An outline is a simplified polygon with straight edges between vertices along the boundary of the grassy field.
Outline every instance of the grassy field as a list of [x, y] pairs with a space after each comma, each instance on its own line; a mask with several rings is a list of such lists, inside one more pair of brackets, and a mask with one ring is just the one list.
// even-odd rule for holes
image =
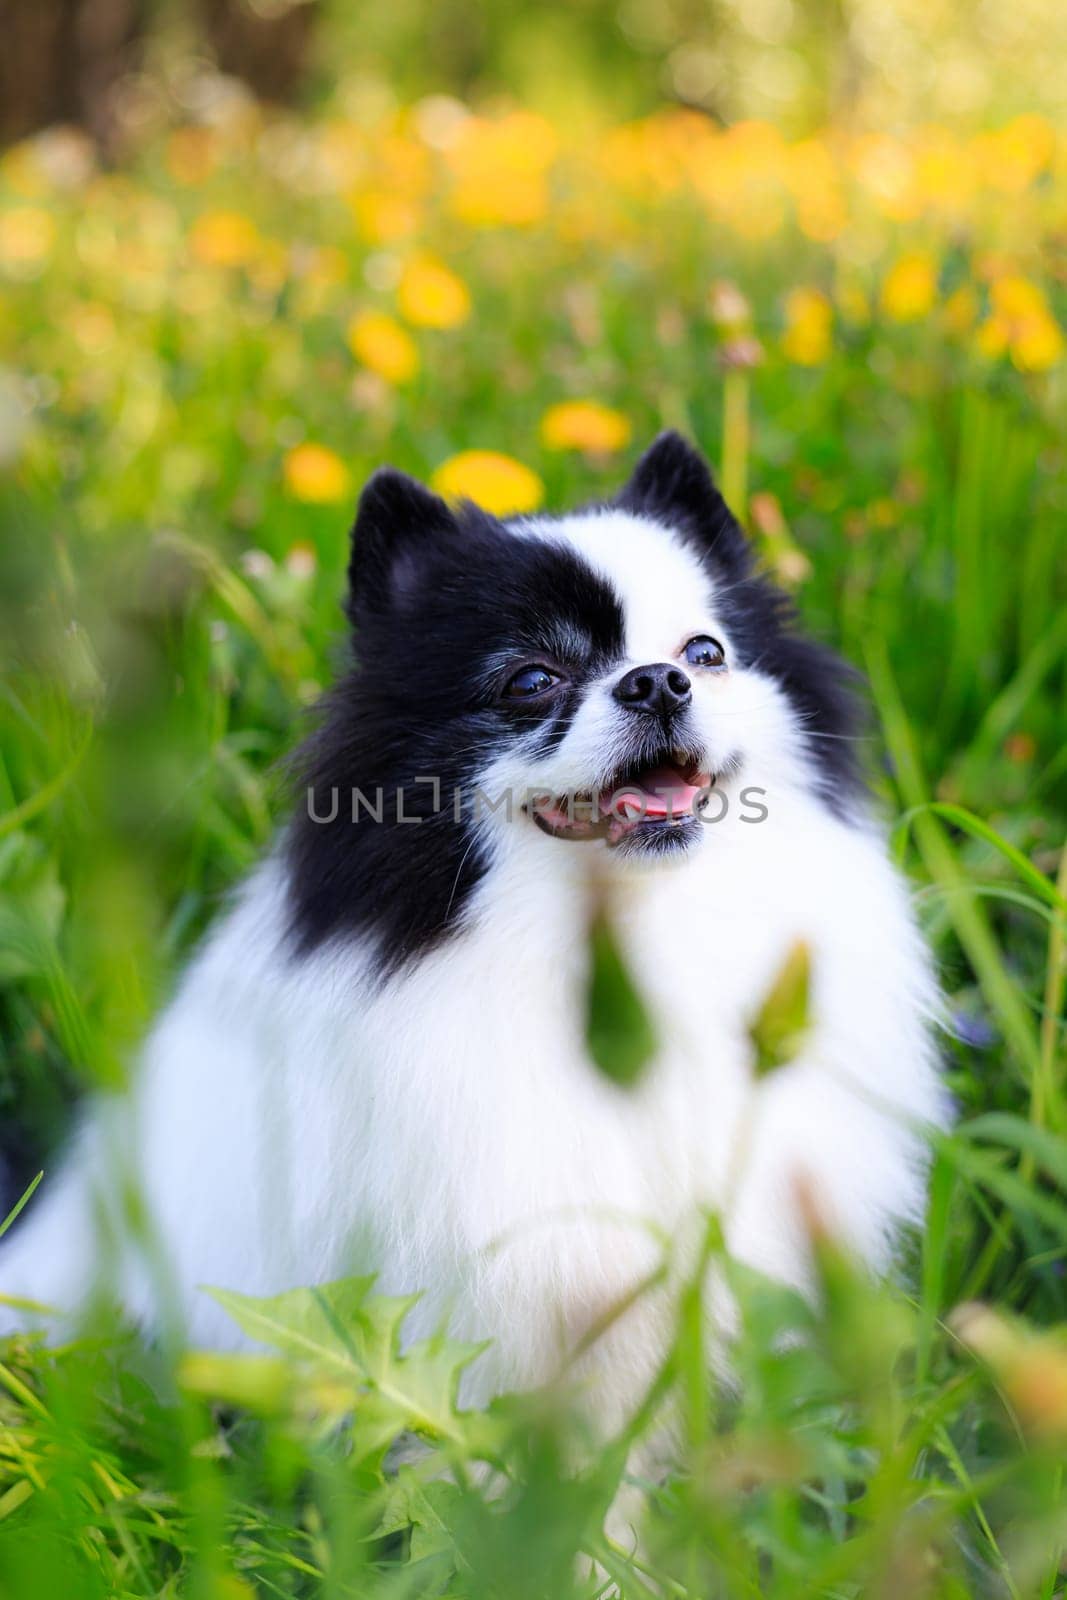
[[[689, 1436], [682, 1470], [652, 1494], [644, 1552], [631, 1561], [600, 1532], [627, 1444], [589, 1455], [559, 1399], [504, 1401], [485, 1416], [455, 1410], [454, 1378], [469, 1353], [442, 1343], [397, 1355], [402, 1308], [359, 1284], [234, 1311], [268, 1338], [262, 1358], [217, 1358], [137, 1345], [104, 1321], [59, 1351], [15, 1339], [0, 1351], [0, 1595], [18, 1597], [454, 1596], [563, 1599], [615, 1585], [628, 1596], [995, 1596], [1048, 1600], [1063, 1592], [1067, 1515], [1067, 1093], [1063, 1028], [1067, 791], [1067, 492], [1064, 463], [1067, 141], [1031, 115], [970, 135], [934, 126], [906, 136], [829, 133], [792, 142], [757, 121], [728, 129], [679, 111], [624, 126], [555, 123], [524, 109], [478, 116], [441, 97], [398, 108], [367, 89], [338, 114], [288, 123], [219, 97], [208, 121], [149, 140], [124, 170], [100, 173], [74, 137], [50, 137], [0, 160], [0, 1137], [16, 1190], [47, 1164], [73, 1101], [91, 1084], [120, 1085], [138, 1035], [221, 896], [265, 845], [282, 808], [277, 766], [331, 669], [351, 512], [362, 478], [385, 459], [497, 509], [566, 504], [612, 490], [638, 447], [663, 425], [684, 427], [707, 449], [769, 568], [796, 591], [806, 621], [867, 672], [878, 715], [870, 762], [943, 977], [951, 1023], [942, 1047], [960, 1123], [935, 1150], [929, 1219], [894, 1286], [865, 1286], [826, 1238], [815, 1241], [825, 1290], [816, 1312], [731, 1268], [743, 1310], [739, 1396], [712, 1392], [702, 1369], [700, 1283], [680, 1295], [675, 1350], [633, 1432], [677, 1389]], [[386, 1449], [408, 1428], [423, 1435], [425, 1457], [386, 1473]], [[774, 1337], [788, 1316], [811, 1336], [783, 1352]]]

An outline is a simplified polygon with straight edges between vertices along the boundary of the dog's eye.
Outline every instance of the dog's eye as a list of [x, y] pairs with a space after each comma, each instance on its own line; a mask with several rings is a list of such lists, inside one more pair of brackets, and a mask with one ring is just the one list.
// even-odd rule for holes
[[541, 666], [528, 666], [515, 673], [504, 688], [504, 696], [510, 698], [531, 698], [544, 694], [556, 684], [561, 681], [558, 675]]
[[698, 635], [688, 641], [683, 652], [686, 662], [693, 666], [713, 668], [722, 667], [725, 663], [725, 653], [720, 643], [710, 636]]

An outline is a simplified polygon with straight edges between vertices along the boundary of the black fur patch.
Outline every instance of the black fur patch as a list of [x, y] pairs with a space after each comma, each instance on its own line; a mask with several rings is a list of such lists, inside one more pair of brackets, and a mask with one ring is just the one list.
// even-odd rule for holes
[[742, 663], [774, 677], [787, 694], [803, 728], [822, 799], [837, 815], [847, 818], [867, 790], [857, 751], [865, 720], [859, 693], [859, 674], [827, 648], [799, 634], [794, 602], [767, 578], [756, 573], [752, 547], [718, 489], [701, 454], [677, 432], [661, 433], [641, 458], [616, 502], [619, 508], [651, 517], [676, 530], [697, 551], [718, 586], [719, 604]]
[[[457, 825], [453, 805], [457, 789], [470, 801], [477, 776], [512, 740], [536, 730], [545, 751], [561, 740], [579, 703], [582, 680], [622, 656], [624, 623], [620, 601], [608, 585], [566, 545], [516, 534], [472, 505], [453, 513], [421, 487], [393, 472], [372, 478], [356, 521], [348, 611], [354, 626], [355, 664], [324, 701], [322, 724], [295, 759], [303, 790], [288, 840], [294, 936], [305, 952], [341, 932], [374, 937], [383, 974], [395, 970], [457, 925], [486, 868], [466, 802]], [[529, 660], [553, 661], [566, 668], [576, 687], [546, 707], [498, 698], [508, 675]], [[352, 791], [361, 791], [360, 820], [352, 821]], [[435, 812], [435, 788], [421, 778], [439, 780], [441, 809]], [[380, 798], [382, 822], [368, 814]]]

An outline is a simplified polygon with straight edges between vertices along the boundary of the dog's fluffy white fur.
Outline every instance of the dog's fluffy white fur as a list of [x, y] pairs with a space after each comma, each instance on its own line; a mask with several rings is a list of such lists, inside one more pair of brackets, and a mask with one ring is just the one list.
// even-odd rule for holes
[[[775, 678], [735, 661], [723, 595], [688, 545], [656, 519], [613, 509], [512, 526], [507, 537], [564, 543], [613, 586], [625, 615], [625, 661], [598, 675], [554, 752], [539, 757], [522, 738], [495, 753], [482, 787], [579, 791], [612, 766], [613, 684], [625, 665], [672, 660], [690, 636], [711, 633], [727, 650], [728, 672], [694, 675], [694, 728], [720, 771], [730, 810], [682, 854], [633, 861], [600, 842], [576, 845], [548, 836], [523, 815], [484, 814], [478, 840], [490, 863], [465, 904], [461, 928], [381, 983], [370, 938], [334, 937], [295, 959], [287, 943], [287, 860], [280, 849], [255, 873], [198, 955], [148, 1041], [129, 1101], [95, 1106], [63, 1168], [48, 1180], [0, 1256], [0, 1291], [70, 1308], [91, 1288], [102, 1217], [115, 1225], [117, 1288], [131, 1315], [152, 1322], [163, 1290], [146, 1253], [120, 1226], [119, 1176], [134, 1169], [192, 1341], [223, 1347], [241, 1342], [237, 1328], [198, 1286], [215, 1285], [261, 1294], [370, 1269], [386, 1292], [424, 1293], [407, 1329], [414, 1336], [448, 1319], [456, 1333], [493, 1342], [467, 1375], [467, 1400], [548, 1379], [587, 1331], [657, 1263], [660, 1233], [684, 1242], [704, 1206], [721, 1208], [735, 1257], [802, 1288], [809, 1282], [809, 1246], [796, 1189], [804, 1181], [827, 1224], [875, 1270], [887, 1266], [900, 1223], [919, 1218], [923, 1203], [923, 1126], [943, 1116], [929, 1028], [937, 995], [901, 882], [871, 819], [837, 814], [819, 793], [803, 724]], [[619, 942], [658, 1027], [659, 1052], [636, 1088], [624, 1089], [598, 1074], [585, 1053], [582, 1018], [592, 877], [611, 895]], [[748, 1026], [795, 940], [811, 948], [814, 1022], [798, 1060], [754, 1084]], [[663, 1349], [665, 1299], [648, 1294], [593, 1349], [598, 1417], [608, 1427], [634, 1403]], [[763, 789], [764, 821], [738, 802], [746, 784]]]

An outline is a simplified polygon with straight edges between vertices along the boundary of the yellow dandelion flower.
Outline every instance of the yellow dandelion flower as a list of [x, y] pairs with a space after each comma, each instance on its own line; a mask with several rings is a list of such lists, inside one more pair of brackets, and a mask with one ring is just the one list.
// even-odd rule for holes
[[912, 154], [901, 141], [888, 135], [876, 134], [862, 137], [857, 141], [853, 154], [853, 166], [860, 185], [866, 190], [877, 209], [895, 221], [905, 221], [915, 216], [920, 209], [920, 199], [917, 187]]
[[450, 207], [461, 220], [474, 227], [502, 225], [521, 226], [538, 222], [548, 213], [549, 195], [546, 175], [556, 155], [557, 139], [553, 127], [542, 117], [530, 111], [516, 111], [492, 120], [471, 116], [463, 120], [445, 154], [456, 179]]
[[345, 499], [349, 492], [350, 476], [348, 469], [338, 455], [326, 447], [315, 443], [304, 443], [288, 451], [284, 461], [284, 476], [286, 487], [295, 498], [308, 503], [332, 503]]
[[37, 207], [21, 206], [0, 215], [0, 265], [16, 277], [35, 276], [42, 268], [54, 245], [56, 230], [52, 215]]
[[244, 265], [255, 256], [259, 247], [259, 234], [253, 222], [242, 213], [231, 211], [204, 212], [196, 221], [190, 235], [190, 248], [196, 259], [206, 265], [226, 268]]
[[688, 172], [694, 185], [721, 223], [748, 240], [764, 241], [772, 237], [786, 222], [788, 193], [784, 181], [787, 146], [781, 133], [768, 123], [743, 120], [716, 136], [711, 146], [696, 138], [694, 150], [699, 152]]
[[1028, 280], [1016, 275], [1009, 274], [998, 278], [991, 284], [990, 297], [994, 311], [1010, 321], [1047, 313], [1047, 303], [1040, 288]]
[[365, 310], [355, 315], [348, 325], [347, 340], [352, 353], [361, 364], [395, 386], [401, 386], [411, 381], [419, 370], [419, 355], [417, 347], [410, 335], [394, 318], [381, 311]]
[[494, 451], [469, 450], [450, 457], [433, 474], [432, 487], [448, 499], [469, 499], [495, 515], [534, 511], [544, 500], [544, 486], [537, 474], [514, 458]]
[[820, 291], [810, 286], [801, 286], [790, 291], [785, 302], [786, 327], [781, 339], [781, 348], [787, 359], [799, 365], [813, 366], [825, 363], [831, 352], [833, 312], [828, 298]]
[[1022, 371], [1043, 371], [1057, 364], [1064, 354], [1064, 337], [1057, 323], [1047, 310], [1039, 314], [1023, 319], [1013, 333], [1011, 340], [1011, 357], [1014, 364]]
[[460, 325], [468, 318], [471, 308], [470, 294], [465, 283], [440, 260], [426, 252], [410, 257], [403, 270], [397, 292], [398, 307], [406, 320], [416, 326], [445, 329]]
[[995, 279], [990, 288], [991, 315], [978, 331], [977, 342], [981, 353], [994, 358], [1008, 352], [1014, 365], [1024, 371], [1043, 371], [1057, 364], [1064, 353], [1064, 337], [1039, 286], [1017, 275], [1009, 274]]
[[410, 238], [418, 229], [421, 214], [415, 202], [404, 194], [378, 188], [369, 188], [351, 193], [350, 202], [360, 230], [369, 242], [378, 245], [392, 244], [399, 240]]
[[493, 174], [489, 181], [479, 182], [468, 178], [456, 186], [451, 199], [451, 209], [461, 221], [472, 227], [512, 226], [521, 227], [533, 225], [545, 217], [549, 208], [549, 189], [544, 175], [535, 171], [516, 174], [501, 171]]
[[631, 436], [631, 424], [625, 415], [594, 400], [576, 400], [557, 403], [546, 410], [541, 421], [541, 439], [546, 448], [553, 450], [577, 450], [593, 454], [613, 453], [625, 447]]
[[916, 250], [905, 253], [894, 263], [883, 284], [881, 301], [884, 312], [894, 321], [903, 322], [917, 320], [928, 313], [934, 304], [937, 285], [937, 268], [933, 257], [927, 251]]
[[1024, 113], [998, 129], [978, 137], [977, 141], [981, 170], [986, 182], [993, 187], [1009, 193], [1021, 193], [1034, 182], [1054, 157], [1056, 146], [1056, 135], [1053, 125], [1039, 116]]
[[841, 187], [837, 161], [825, 144], [818, 139], [807, 139], [793, 146], [787, 152], [786, 178], [793, 195], [798, 223], [801, 229], [808, 237], [821, 242], [830, 242], [841, 234], [848, 220], [847, 206]]

